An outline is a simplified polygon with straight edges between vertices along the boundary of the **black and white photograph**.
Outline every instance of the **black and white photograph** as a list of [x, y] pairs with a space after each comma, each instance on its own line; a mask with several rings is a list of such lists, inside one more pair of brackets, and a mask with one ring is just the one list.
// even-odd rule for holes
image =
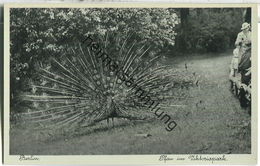
[[228, 6], [168, 7], [98, 7], [36, 7], [13, 7], [8, 7], [9, 16], [8, 59], [9, 68], [4, 76], [8, 79], [8, 88], [5, 92], [9, 105], [9, 110], [3, 113], [8, 115], [8, 130], [8, 155], [16, 157], [19, 162], [27, 161], [40, 162], [42, 156], [55, 156], [144, 155], [158, 155], [154, 160], [161, 163], [173, 163], [177, 160], [202, 161], [216, 164], [230, 161], [228, 155], [253, 155], [254, 138], [252, 134], [257, 134], [256, 126], [252, 131], [252, 119], [256, 112], [253, 102], [256, 83], [252, 84], [255, 74], [252, 64], [255, 50], [253, 9], [252, 5], [237, 7]]

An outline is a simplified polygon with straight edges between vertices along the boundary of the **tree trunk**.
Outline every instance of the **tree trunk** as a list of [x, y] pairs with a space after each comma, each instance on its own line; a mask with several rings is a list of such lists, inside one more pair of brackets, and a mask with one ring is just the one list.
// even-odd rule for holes
[[244, 22], [251, 23], [251, 8], [247, 8], [245, 12], [244, 18]]
[[179, 41], [178, 47], [183, 53], [187, 48], [187, 42], [186, 42], [188, 34], [189, 27], [188, 23], [189, 9], [190, 8], [182, 8], [180, 9], [180, 13], [181, 25], [180, 23], [181, 31], [179, 37], [179, 38], [178, 42]]

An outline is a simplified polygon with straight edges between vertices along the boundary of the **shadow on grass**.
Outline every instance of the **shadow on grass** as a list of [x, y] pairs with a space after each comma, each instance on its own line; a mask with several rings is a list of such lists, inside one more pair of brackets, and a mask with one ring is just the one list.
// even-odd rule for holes
[[29, 125], [30, 124], [22, 125], [18, 125], [12, 126], [11, 131], [11, 137], [19, 139], [19, 141], [28, 142], [39, 142], [46, 143], [60, 140], [77, 138], [90, 135], [95, 133], [96, 134], [100, 134], [106, 132], [113, 132], [117, 131], [121, 129], [124, 130], [124, 128], [134, 127], [139, 126], [143, 126], [143, 124], [150, 124], [154, 122], [155, 122], [155, 118], [150, 118], [152, 119], [140, 121], [142, 120], [135, 120], [115, 119], [115, 124], [114, 126], [106, 124], [106, 120], [102, 121], [94, 126], [86, 127], [80, 127], [76, 128], [74, 125], [74, 127], [66, 128], [48, 128], [36, 129]]

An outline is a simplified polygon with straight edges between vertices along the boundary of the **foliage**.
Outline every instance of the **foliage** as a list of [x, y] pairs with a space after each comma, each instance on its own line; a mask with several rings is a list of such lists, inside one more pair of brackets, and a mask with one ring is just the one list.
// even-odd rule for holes
[[177, 45], [177, 50], [183, 52], [219, 52], [224, 51], [229, 48], [234, 46], [235, 39], [240, 29], [243, 19], [242, 13], [242, 9], [222, 8], [202, 9], [196, 8], [198, 9], [188, 9], [190, 10], [187, 22], [185, 25], [187, 27], [182, 27], [180, 26], [177, 30], [185, 29], [183, 32], [178, 34], [176, 43], [184, 43], [178, 41], [184, 40], [185, 48], [183, 48], [183, 45]]
[[113, 33], [124, 34], [121, 36], [123, 40], [128, 34], [132, 34], [134, 40], [138, 40], [151, 46], [154, 51], [159, 52], [163, 49], [165, 45], [174, 45], [174, 42], [176, 34], [174, 30], [175, 25], [178, 23], [178, 18], [174, 10], [170, 9], [146, 8], [139, 9], [119, 8], [108, 8], [68, 9], [56, 9], [19, 8], [15, 8], [11, 10], [10, 28], [11, 34], [11, 91], [13, 102], [15, 102], [15, 99], [20, 90], [25, 90], [31, 78], [35, 78], [35, 72], [38, 62], [48, 63], [50, 57], [56, 57], [61, 56], [65, 52], [67, 48], [74, 45], [74, 43], [84, 40], [87, 34], [96, 34], [103, 35], [107, 33]]

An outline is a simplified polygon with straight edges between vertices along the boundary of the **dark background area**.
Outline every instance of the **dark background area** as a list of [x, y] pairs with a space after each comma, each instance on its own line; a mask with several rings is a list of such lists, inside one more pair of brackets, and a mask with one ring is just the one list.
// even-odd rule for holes
[[251, 23], [251, 8], [243, 8], [239, 9], [235, 8], [212, 8], [206, 9], [196, 8], [194, 9], [184, 8], [179, 10], [179, 15], [181, 20], [180, 24], [178, 28], [178, 33], [176, 41], [176, 44], [173, 49], [177, 52], [184, 52], [188, 53], [195, 52], [201, 53], [210, 52], [223, 52], [228, 49], [234, 47], [234, 43], [236, 39], [237, 34], [240, 30], [242, 22], [246, 22]]

